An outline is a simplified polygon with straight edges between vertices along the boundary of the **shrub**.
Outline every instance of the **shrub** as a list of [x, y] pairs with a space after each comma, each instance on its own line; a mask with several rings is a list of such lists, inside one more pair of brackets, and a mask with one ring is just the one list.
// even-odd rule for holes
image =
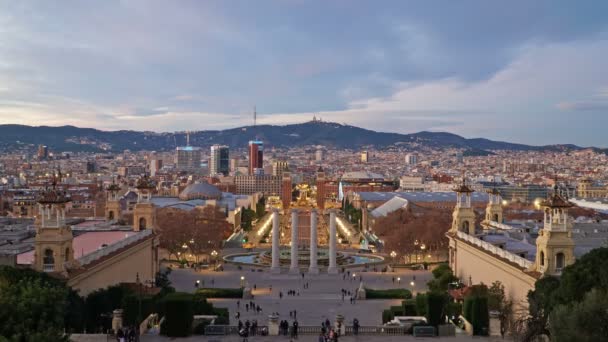
[[463, 310], [463, 314], [466, 320], [470, 322], [471, 322], [472, 318], [473, 302], [475, 297], [470, 297], [470, 296], [465, 298], [464, 303]]
[[416, 303], [414, 299], [410, 299], [402, 302], [403, 311], [405, 316], [417, 316]]
[[193, 298], [193, 310], [195, 315], [210, 315], [214, 314], [214, 308], [212, 304], [208, 302], [206, 298], [199, 293], [196, 293]]
[[393, 314], [393, 316], [402, 316], [404, 315], [403, 306], [392, 306], [391, 305], [390, 310]]
[[243, 298], [243, 288], [202, 288], [197, 290], [196, 294], [201, 296], [205, 298]]
[[366, 299], [408, 299], [412, 298], [411, 292], [406, 289], [395, 289], [379, 290], [367, 289], [366, 287]]
[[426, 316], [427, 311], [426, 310], [426, 305], [427, 307], [426, 300], [426, 294], [424, 293], [419, 293], [416, 297], [415, 301], [416, 309], [417, 314], [421, 316]]
[[393, 312], [390, 310], [383, 310], [382, 315], [382, 320], [383, 324], [392, 321], [394, 317]]
[[230, 324], [229, 319], [229, 312], [227, 308], [214, 308], [213, 313], [213, 314], [218, 316], [215, 321], [214, 323], [217, 325], [228, 325]]
[[447, 305], [446, 308], [446, 314], [450, 319], [453, 317], [458, 317], [462, 312], [462, 304], [450, 301]]
[[141, 296], [141, 313], [140, 310], [140, 298], [136, 295], [129, 295], [124, 297], [122, 302], [123, 316], [124, 325], [128, 326], [135, 325], [139, 325], [143, 319], [147, 317], [151, 314], [155, 312], [155, 301], [153, 297], [147, 296]]
[[184, 337], [189, 336], [192, 330], [192, 326], [194, 310], [194, 299], [192, 294], [176, 292], [169, 294], [163, 298], [161, 305], [163, 306], [165, 314], [165, 321], [161, 328], [161, 334], [171, 337]]
[[471, 323], [474, 328], [474, 335], [488, 335], [489, 318], [488, 305], [488, 301], [487, 297], [474, 297], [472, 307], [472, 316]]
[[212, 322], [209, 320], [204, 319], [195, 325], [195, 326], [193, 330], [193, 334], [198, 335], [204, 335], [205, 331], [205, 328]]
[[436, 327], [444, 322], [443, 315], [445, 306], [447, 299], [445, 295], [441, 293], [433, 292], [429, 292], [426, 296], [427, 301], [426, 310], [426, 315], [428, 324]]

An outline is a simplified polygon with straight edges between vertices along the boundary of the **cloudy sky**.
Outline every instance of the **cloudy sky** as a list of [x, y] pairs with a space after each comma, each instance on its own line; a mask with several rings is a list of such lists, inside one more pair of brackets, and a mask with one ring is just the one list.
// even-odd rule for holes
[[257, 106], [259, 123], [280, 124], [306, 121], [317, 115], [324, 119], [377, 130], [408, 133], [422, 130], [447, 131], [470, 137], [482, 137], [534, 144], [561, 143], [608, 146], [608, 1], [386, 1], [330, 0], [128, 1], [24, 1], [0, 0], [0, 122], [34, 125], [73, 125], [106, 129], [142, 129], [159, 131], [219, 129], [251, 124], [253, 105]]

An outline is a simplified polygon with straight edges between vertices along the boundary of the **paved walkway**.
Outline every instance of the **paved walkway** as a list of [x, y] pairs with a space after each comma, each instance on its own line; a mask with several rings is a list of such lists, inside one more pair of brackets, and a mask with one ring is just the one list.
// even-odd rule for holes
[[[508, 341], [507, 339], [474, 337], [462, 336], [438, 338], [416, 338], [407, 334], [406, 336], [347, 336], [338, 338], [340, 342], [379, 342], [402, 341], [448, 341], [453, 342], [476, 341]], [[171, 340], [180, 341], [196, 341], [221, 342], [240, 342], [244, 339], [237, 336], [221, 337], [193, 336], [187, 338], [171, 339], [165, 337], [155, 336], [145, 336], [140, 340], [143, 342], [162, 342]], [[276, 336], [257, 336], [248, 338], [249, 342], [268, 342], [291, 341], [289, 338]], [[312, 335], [301, 336], [295, 341], [302, 342], [317, 342], [319, 337]]]
[[[244, 308], [247, 301], [241, 300], [237, 307], [237, 299], [217, 299], [211, 300], [215, 306], [229, 308], [231, 316], [231, 322], [235, 324], [234, 318], [235, 312], [240, 312], [242, 321], [255, 319], [262, 325], [266, 325], [268, 315], [273, 312], [278, 312], [281, 319], [294, 320], [288, 313], [295, 310], [300, 325], [319, 326], [327, 317], [332, 323], [338, 313], [344, 315], [347, 324], [351, 325], [354, 318], [358, 319], [361, 325], [366, 326], [381, 325], [381, 311], [393, 305], [400, 305], [402, 300], [364, 300], [351, 304], [349, 295], [342, 300], [341, 289], [355, 293], [361, 277], [365, 287], [380, 289], [396, 288], [401, 287], [423, 292], [426, 288], [426, 282], [432, 277], [429, 271], [398, 270], [394, 273], [366, 272], [359, 270], [351, 270], [351, 276], [322, 274], [313, 276], [305, 273], [304, 278], [300, 275], [290, 275], [286, 274], [272, 275], [265, 269], [261, 272], [246, 268], [239, 270], [230, 264], [224, 272], [203, 271], [195, 272], [190, 269], [176, 269], [171, 273], [170, 278], [177, 291], [194, 292], [196, 279], [207, 287], [221, 287], [240, 287], [242, 276], [246, 284], [257, 289], [253, 290], [255, 306], [259, 305], [263, 311], [260, 315]], [[287, 296], [289, 290], [297, 291], [295, 296]], [[416, 277], [413, 287], [409, 283]], [[283, 292], [283, 299], [279, 298], [279, 292]], [[308, 288], [303, 287], [308, 283]]]

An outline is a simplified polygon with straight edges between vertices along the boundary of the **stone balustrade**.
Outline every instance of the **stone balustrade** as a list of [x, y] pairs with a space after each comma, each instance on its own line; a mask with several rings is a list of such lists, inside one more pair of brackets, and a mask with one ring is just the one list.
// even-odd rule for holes
[[474, 236], [467, 234], [463, 232], [459, 231], [457, 234], [458, 238], [467, 242], [471, 244], [479, 247], [493, 254], [509, 261], [516, 264], [524, 269], [527, 269], [533, 266], [533, 262], [512, 253], [506, 250], [500, 248], [492, 244], [482, 240]]

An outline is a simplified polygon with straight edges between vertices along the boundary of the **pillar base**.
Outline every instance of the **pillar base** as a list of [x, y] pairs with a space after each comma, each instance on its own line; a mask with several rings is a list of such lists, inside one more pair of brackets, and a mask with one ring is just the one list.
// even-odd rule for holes
[[330, 274], [338, 274], [338, 268], [336, 267], [328, 267], [327, 273]]
[[319, 268], [317, 267], [309, 267], [308, 272], [310, 274], [319, 274]]
[[281, 272], [281, 271], [280, 267], [271, 267], [270, 271], [272, 275], [273, 274], [280, 274]]
[[299, 274], [301, 273], [299, 267], [293, 268], [293, 267], [289, 269], [289, 274]]

